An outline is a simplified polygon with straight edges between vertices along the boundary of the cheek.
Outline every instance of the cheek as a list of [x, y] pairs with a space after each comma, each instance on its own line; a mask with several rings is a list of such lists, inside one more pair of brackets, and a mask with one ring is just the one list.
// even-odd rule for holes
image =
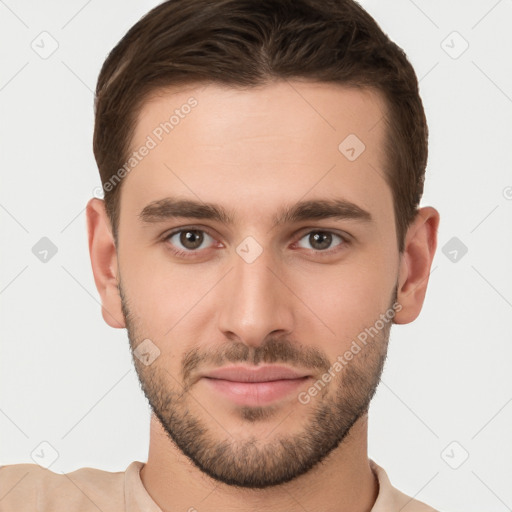
[[[395, 281], [392, 251], [386, 252], [376, 244], [355, 253], [349, 257], [334, 264], [317, 264], [311, 263], [283, 264], [282, 277], [293, 293], [283, 295], [287, 307], [292, 308], [296, 332], [301, 334], [310, 333], [313, 338], [327, 336], [336, 345], [348, 342], [388, 309]], [[224, 303], [222, 295], [229, 287], [215, 286], [233, 264], [229, 259], [196, 263], [176, 263], [162, 244], [142, 248], [136, 244], [127, 242], [122, 250], [120, 262], [124, 288], [130, 300], [130, 308], [150, 335], [157, 337], [174, 337], [188, 325], [204, 325], [208, 318], [215, 317]]]
[[305, 272], [301, 274], [300, 278], [295, 279], [293, 288], [307, 307], [318, 316], [308, 313], [307, 317], [310, 321], [318, 323], [318, 329], [325, 329], [324, 323], [335, 335], [335, 342], [343, 343], [356, 335], [366, 327], [373, 324], [378, 317], [388, 309], [394, 287], [393, 273], [388, 265], [381, 261], [371, 264], [360, 258], [358, 263], [341, 263], [336, 267], [325, 267], [309, 273]]
[[140, 326], [144, 326], [147, 330], [154, 330], [153, 335], [159, 335], [160, 327], [172, 310], [169, 301], [176, 297], [181, 285], [178, 272], [174, 270], [171, 264], [162, 257], [163, 250], [153, 248], [142, 248], [126, 239], [119, 252], [119, 263], [123, 289], [128, 300], [128, 307]]
[[153, 246], [142, 250], [127, 244], [121, 263], [123, 286], [130, 301], [129, 307], [141, 324], [157, 338], [169, 338], [182, 328], [183, 320], [185, 325], [197, 325], [198, 318], [208, 301], [203, 300], [226, 271], [223, 265], [211, 264], [178, 263], [171, 258], [163, 246]]

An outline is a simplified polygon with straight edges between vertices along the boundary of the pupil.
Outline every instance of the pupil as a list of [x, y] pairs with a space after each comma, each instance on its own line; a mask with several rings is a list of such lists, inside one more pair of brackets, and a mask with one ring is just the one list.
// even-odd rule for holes
[[319, 249], [324, 249], [328, 248], [331, 242], [332, 236], [331, 234], [327, 233], [316, 233], [311, 235], [310, 236], [310, 242], [313, 247], [315, 247], [315, 244], [321, 239], [323, 239], [323, 243], [321, 242], [319, 247], [316, 248]]
[[196, 249], [201, 245], [203, 236], [201, 232], [196, 230], [189, 230], [182, 233], [180, 237], [180, 242], [186, 247], [190, 249]]

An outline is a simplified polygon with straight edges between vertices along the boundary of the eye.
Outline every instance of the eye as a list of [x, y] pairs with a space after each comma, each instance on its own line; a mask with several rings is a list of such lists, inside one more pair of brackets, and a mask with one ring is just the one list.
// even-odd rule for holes
[[193, 253], [194, 251], [207, 248], [202, 245], [209, 240], [211, 242], [215, 240], [208, 234], [202, 230], [190, 228], [191, 229], [183, 229], [175, 231], [167, 235], [164, 240], [169, 242], [176, 248], [175, 252], [180, 255], [189, 252]]
[[[163, 241], [170, 246], [171, 251], [178, 257], [197, 257], [200, 252], [209, 248], [217, 243], [217, 247], [223, 246], [213, 237], [204, 230], [192, 227], [178, 229], [164, 236]], [[294, 245], [314, 251], [316, 254], [329, 255], [343, 249], [345, 246], [351, 244], [348, 238], [330, 231], [322, 230], [314, 230], [307, 233], [298, 240]], [[333, 246], [333, 242], [337, 239], [338, 243]]]
[[[310, 247], [305, 246], [303, 240], [306, 240], [306, 244], [309, 243], [312, 249], [317, 252], [325, 252], [330, 253], [338, 250], [337, 247], [348, 244], [348, 240], [338, 234], [328, 231], [317, 230], [315, 231], [311, 231], [301, 238], [297, 243], [301, 247], [308, 249]], [[341, 240], [341, 242], [337, 244], [331, 249], [334, 238]]]

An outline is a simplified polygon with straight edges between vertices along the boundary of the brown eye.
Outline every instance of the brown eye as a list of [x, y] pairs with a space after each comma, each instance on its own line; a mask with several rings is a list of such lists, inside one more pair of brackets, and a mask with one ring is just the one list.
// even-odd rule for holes
[[[335, 245], [334, 247], [336, 247], [343, 244], [345, 241], [341, 236], [331, 232], [325, 231], [312, 231], [301, 238], [298, 244], [301, 247], [307, 248], [311, 248], [316, 251], [325, 251], [331, 249], [334, 238], [337, 238], [342, 242]], [[310, 247], [305, 247], [301, 244], [302, 240], [306, 240]]]
[[209, 238], [213, 242], [213, 238], [202, 230], [190, 229], [181, 229], [183, 230], [176, 231], [168, 235], [165, 240], [169, 241], [179, 251], [187, 252], [188, 251], [194, 251], [200, 249], [204, 242]]
[[309, 236], [309, 242], [311, 243], [312, 247], [319, 250], [323, 250], [329, 248], [332, 242], [332, 235], [328, 233], [324, 233], [320, 232], [321, 233], [311, 233]]
[[196, 230], [187, 230], [181, 232], [179, 239], [180, 243], [182, 243], [185, 248], [189, 249], [194, 250], [201, 246], [204, 237], [200, 231]]

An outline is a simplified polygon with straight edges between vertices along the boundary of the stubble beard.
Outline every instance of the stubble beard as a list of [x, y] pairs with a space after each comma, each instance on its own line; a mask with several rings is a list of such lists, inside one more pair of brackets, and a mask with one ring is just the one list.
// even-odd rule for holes
[[[215, 480], [232, 486], [263, 489], [288, 482], [309, 471], [326, 458], [345, 440], [355, 423], [366, 413], [380, 381], [386, 358], [391, 321], [340, 371], [339, 377], [327, 386], [305, 406], [297, 400], [290, 417], [301, 415], [301, 431], [287, 435], [279, 431], [279, 423], [286, 419], [278, 406], [238, 407], [239, 418], [247, 423], [247, 428], [256, 423], [275, 421], [275, 427], [269, 426], [270, 435], [263, 439], [253, 436], [237, 439], [222, 425], [223, 418], [210, 415], [191, 391], [187, 384], [183, 385], [156, 361], [147, 367], [134, 356], [134, 362], [141, 386], [154, 414], [171, 440], [195, 466]], [[218, 360], [256, 364], [262, 361], [289, 363], [293, 357], [282, 357], [289, 354], [297, 355], [289, 341], [270, 337], [265, 344], [254, 348], [240, 342], [232, 343]], [[120, 285], [119, 289], [132, 353], [136, 343], [145, 338], [137, 330], [138, 321], [134, 318]], [[317, 366], [328, 362], [323, 354], [318, 354]], [[185, 354], [182, 363], [189, 361], [194, 360], [194, 354]], [[302, 361], [312, 359], [304, 356], [296, 356]], [[333, 393], [332, 384], [338, 386]], [[182, 368], [182, 375], [188, 373]]]

